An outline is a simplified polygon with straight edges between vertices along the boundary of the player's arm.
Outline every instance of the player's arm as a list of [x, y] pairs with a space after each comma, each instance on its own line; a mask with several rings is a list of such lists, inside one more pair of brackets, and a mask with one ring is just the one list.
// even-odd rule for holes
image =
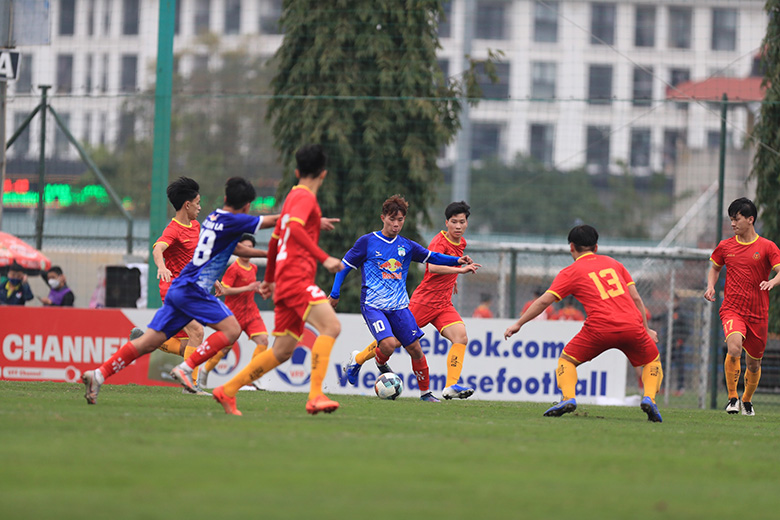
[[232, 287], [221, 283], [221, 288], [220, 290], [221, 294], [227, 296], [240, 294], [246, 292], [255, 291], [259, 292], [260, 287], [262, 282], [256, 281], [245, 286], [237, 287]]
[[767, 281], [760, 282], [759, 287], [761, 290], [765, 290], [769, 291], [773, 288], [780, 284], [780, 276], [777, 275], [780, 273], [780, 264], [773, 266], [772, 270], [775, 272], [775, 276], [771, 279]]
[[294, 241], [300, 245], [330, 272], [335, 273], [339, 272], [343, 267], [341, 260], [337, 258], [328, 255], [325, 251], [321, 249], [306, 231], [302, 223], [297, 219], [290, 219], [289, 225], [290, 236], [289, 240]]
[[716, 264], [711, 258], [710, 268], [707, 274], [707, 287], [704, 294], [704, 298], [709, 301], [715, 301], [715, 286], [717, 282], [722, 266]]
[[262, 220], [258, 229], [263, 229], [270, 228], [275, 226], [280, 217], [280, 214], [275, 214], [273, 215], [262, 215]]
[[472, 264], [467, 264], [456, 267], [454, 266], [446, 266], [431, 264], [427, 267], [430, 273], [442, 275], [451, 274], [463, 274], [471, 272], [476, 272], [481, 266], [481, 264], [471, 263]]
[[320, 229], [326, 231], [331, 231], [335, 229], [335, 224], [340, 222], [340, 218], [335, 218], [321, 217]]
[[238, 243], [235, 248], [233, 254], [237, 256], [249, 257], [256, 258], [264, 258], [268, 256], [268, 251], [245, 246], [244, 244]]
[[154, 246], [152, 252], [153, 260], [157, 268], [157, 279], [161, 280], [164, 282], [170, 282], [172, 275], [171, 271], [166, 267], [163, 252], [170, 246], [167, 243], [158, 241]]
[[519, 331], [523, 325], [537, 317], [559, 298], [554, 293], [547, 291], [534, 301], [515, 323], [507, 328], [504, 334], [504, 338], [507, 339]]
[[650, 328], [647, 319], [647, 315], [646, 310], [641, 297], [634, 283], [628, 284], [628, 292], [634, 302], [634, 303], [640, 312], [644, 326], [653, 341], [657, 343], [658, 339], [656, 331]]

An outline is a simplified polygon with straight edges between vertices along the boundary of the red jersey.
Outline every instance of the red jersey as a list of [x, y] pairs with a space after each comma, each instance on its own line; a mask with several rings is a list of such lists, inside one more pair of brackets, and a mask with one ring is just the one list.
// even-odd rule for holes
[[720, 242], [709, 259], [718, 267], [726, 266], [725, 291], [721, 311], [730, 310], [751, 321], [764, 321], [768, 320], [769, 296], [769, 291], [760, 290], [759, 285], [761, 281], [766, 281], [774, 267], [780, 264], [780, 250], [774, 242], [759, 236], [750, 243], [740, 243], [735, 235]]
[[[221, 283], [226, 287], [237, 288], [244, 287], [249, 285], [257, 280], [257, 266], [251, 263], [246, 268], [237, 261], [236, 261], [228, 267], [223, 276]], [[255, 291], [247, 291], [238, 294], [225, 296], [225, 304], [242, 323], [241, 318], [250, 315], [255, 316], [258, 312], [254, 299]]]
[[[317, 262], [322, 262], [329, 256], [317, 246], [319, 238], [322, 214], [314, 193], [304, 185], [296, 185], [287, 195], [271, 239], [277, 241], [276, 254], [266, 271], [266, 281], [276, 283], [274, 295], [275, 302], [288, 296], [305, 291], [307, 287], [314, 284]], [[295, 239], [295, 234], [304, 234], [302, 238], [310, 243]], [[293, 229], [302, 225], [302, 229]]]
[[585, 325], [592, 329], [609, 331], [628, 330], [637, 327], [644, 328], [642, 317], [639, 310], [628, 292], [628, 286], [635, 283], [626, 269], [620, 262], [610, 257], [591, 253], [585, 253], [558, 274], [547, 292], [551, 293], [560, 300], [572, 294], [583, 306], [587, 315]]
[[[454, 287], [457, 281], [458, 274], [435, 274], [430, 272], [430, 266], [426, 262], [424, 278], [421, 283], [414, 291], [410, 301], [431, 307], [450, 307]], [[462, 236], [458, 243], [452, 242], [446, 235], [445, 231], [441, 231], [431, 241], [428, 248], [430, 251], [458, 257], [462, 257], [466, 246], [466, 240]]]
[[[185, 266], [191, 261], [198, 243], [200, 225], [198, 221], [193, 220], [187, 225], [181, 223], [177, 220], [174, 217], [164, 230], [162, 235], [155, 242], [153, 247], [162, 242], [168, 246], [163, 252], [163, 257], [165, 262], [165, 266], [171, 271], [171, 281], [177, 277]], [[161, 292], [162, 299], [164, 300], [164, 296], [171, 282], [164, 282], [160, 280], [159, 285]]]

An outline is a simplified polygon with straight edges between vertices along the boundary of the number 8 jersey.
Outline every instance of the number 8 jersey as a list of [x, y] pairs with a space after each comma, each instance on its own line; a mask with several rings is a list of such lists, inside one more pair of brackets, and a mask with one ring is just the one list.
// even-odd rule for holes
[[587, 314], [586, 323], [590, 328], [601, 329], [608, 331], [629, 330], [638, 326], [644, 328], [641, 314], [628, 291], [628, 286], [635, 283], [626, 269], [621, 263], [608, 256], [586, 253], [579, 257], [570, 265], [562, 270], [556, 277], [547, 292], [552, 293], [559, 301], [571, 294], [582, 304]]

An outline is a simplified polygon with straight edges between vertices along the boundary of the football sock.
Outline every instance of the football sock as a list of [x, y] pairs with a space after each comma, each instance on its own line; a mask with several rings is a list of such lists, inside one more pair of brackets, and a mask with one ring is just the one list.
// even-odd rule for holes
[[219, 353], [208, 360], [203, 367], [203, 370], [207, 372], [213, 370], [215, 366], [219, 363], [220, 360], [224, 358], [228, 351], [227, 347], [226, 349], [222, 349]]
[[312, 399], [322, 394], [322, 383], [327, 372], [330, 353], [335, 342], [335, 338], [325, 335], [319, 335], [313, 345], [311, 351], [312, 355], [311, 362], [311, 375], [310, 390], [308, 399]]
[[382, 365], [387, 363], [389, 359], [390, 356], [385, 356], [379, 348], [375, 348], [374, 353], [376, 360], [377, 365]]
[[[215, 355], [224, 348], [233, 343], [234, 342], [229, 342], [223, 332], [217, 331], [209, 336], [189, 357], [185, 358], [185, 362], [190, 368], [194, 369], [201, 364]], [[193, 381], [195, 376], [193, 374]]]
[[576, 366], [562, 357], [558, 359], [558, 367], [556, 371], [557, 380], [557, 384], [562, 393], [562, 400], [574, 399], [576, 395], [577, 373]]
[[414, 374], [417, 379], [421, 395], [427, 393], [430, 387], [429, 370], [426, 357], [424, 356], [419, 359], [412, 359], [412, 366]]
[[465, 356], [466, 345], [459, 343], [453, 343], [448, 354], [447, 365], [447, 377], [445, 386], [448, 387], [457, 383], [461, 376], [464, 354]]
[[729, 399], [738, 397], [737, 389], [737, 385], [741, 371], [740, 358], [727, 354], [724, 364], [724, 370], [726, 385], [728, 392], [728, 397]]
[[164, 352], [181, 356], [181, 341], [175, 337], [170, 337], [166, 342], [161, 345], [158, 349]]
[[644, 396], [650, 397], [654, 403], [657, 392], [660, 388], [661, 382], [663, 378], [663, 371], [659, 356], [654, 359], [654, 360], [643, 367], [642, 374], [642, 378], [644, 390]]
[[242, 386], [249, 384], [258, 379], [282, 363], [276, 357], [272, 349], [269, 349], [250, 360], [249, 364], [237, 374], [229, 381], [223, 385], [224, 394], [230, 397], [235, 397]]
[[253, 352], [252, 357], [253, 358], [260, 354], [268, 349], [268, 345], [266, 344], [257, 344], [257, 345]]
[[758, 386], [761, 376], [761, 367], [759, 366], [758, 372], [752, 372], [748, 369], [746, 369], [744, 377], [745, 383], [745, 387], [742, 399], [743, 402], [752, 402], [752, 397]]
[[368, 360], [374, 358], [376, 354], [375, 352], [378, 342], [374, 341], [359, 353], [357, 355], [354, 361], [360, 365], [364, 364]]
[[130, 364], [136, 359], [140, 357], [138, 351], [129, 340], [115, 353], [98, 368], [105, 379], [120, 371]]

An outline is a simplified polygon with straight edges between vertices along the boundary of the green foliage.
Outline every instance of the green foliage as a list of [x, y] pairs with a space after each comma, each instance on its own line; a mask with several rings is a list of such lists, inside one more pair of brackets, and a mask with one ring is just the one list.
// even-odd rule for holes
[[[756, 150], [751, 175], [757, 182], [755, 202], [759, 210], [759, 221], [762, 236], [780, 244], [780, 42], [780, 26], [777, 18], [780, 13], [780, 0], [767, 0], [765, 8], [769, 14], [767, 29], [763, 44], [762, 65], [765, 75], [763, 85], [766, 89], [759, 116], [753, 135], [756, 141]], [[770, 294], [769, 331], [776, 333], [780, 332], [780, 294], [773, 290]]]

